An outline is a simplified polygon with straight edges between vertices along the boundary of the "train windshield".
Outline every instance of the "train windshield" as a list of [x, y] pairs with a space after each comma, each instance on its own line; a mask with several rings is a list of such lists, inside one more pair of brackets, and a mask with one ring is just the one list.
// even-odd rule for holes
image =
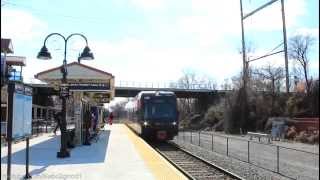
[[168, 100], [160, 99], [154, 99], [156, 100], [147, 101], [149, 102], [145, 103], [144, 112], [144, 119], [168, 119], [168, 120], [172, 119], [176, 117], [176, 105], [174, 101], [173, 102]]

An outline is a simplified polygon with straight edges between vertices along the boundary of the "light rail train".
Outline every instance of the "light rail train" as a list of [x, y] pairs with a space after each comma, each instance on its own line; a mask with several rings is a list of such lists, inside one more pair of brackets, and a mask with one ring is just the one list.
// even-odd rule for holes
[[178, 118], [179, 114], [177, 108], [177, 100], [176, 96], [174, 92], [168, 91], [142, 91], [134, 98], [134, 106], [128, 110], [128, 119], [125, 123], [138, 134], [145, 139], [167, 140], [171, 140], [174, 136], [178, 134]]

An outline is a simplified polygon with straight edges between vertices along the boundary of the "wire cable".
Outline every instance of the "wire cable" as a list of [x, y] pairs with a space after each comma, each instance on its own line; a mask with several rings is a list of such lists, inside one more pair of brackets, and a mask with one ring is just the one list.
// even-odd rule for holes
[[54, 15], [57, 16], [64, 18], [66, 18], [70, 20], [73, 20], [82, 22], [84, 21], [94, 23], [98, 23], [105, 22], [106, 20], [102, 18], [94, 17], [87, 17], [73, 16], [57, 13], [51, 11], [51, 12], [41, 10], [33, 8], [33, 7], [28, 6], [14, 3], [6, 1], [3, 1], [6, 5], [16, 7], [23, 8], [27, 9], [36, 14], [38, 14], [48, 16]]
[[281, 50], [274, 53], [272, 52], [274, 51], [280, 47], [282, 44], [283, 46], [283, 42], [282, 42], [270, 51], [262, 56], [255, 58], [254, 58], [251, 60], [246, 61], [249, 62], [255, 61], [259, 59], [267, 57], [273, 55], [274, 55], [285, 51]]

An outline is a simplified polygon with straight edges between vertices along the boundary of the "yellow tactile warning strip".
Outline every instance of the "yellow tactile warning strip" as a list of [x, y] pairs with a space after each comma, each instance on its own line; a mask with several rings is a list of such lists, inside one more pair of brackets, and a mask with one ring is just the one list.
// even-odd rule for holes
[[144, 161], [155, 177], [156, 179], [163, 180], [183, 180], [188, 179], [179, 171], [153, 149], [145, 142], [139, 137], [134, 134], [127, 126], [123, 125], [125, 130], [127, 133], [129, 138], [133, 143], [135, 147]]

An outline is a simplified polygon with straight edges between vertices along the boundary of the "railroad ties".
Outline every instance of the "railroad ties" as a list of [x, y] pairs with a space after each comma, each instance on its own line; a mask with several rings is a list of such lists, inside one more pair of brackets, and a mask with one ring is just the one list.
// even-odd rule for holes
[[241, 179], [241, 178], [213, 164], [206, 161], [201, 158], [190, 153], [180, 148], [176, 145], [172, 143], [166, 142], [162, 142], [164, 143], [151, 144], [156, 151], [157, 151], [172, 164], [189, 178], [192, 179], [202, 180], [213, 179], [223, 179], [227, 180], [236, 179]]

